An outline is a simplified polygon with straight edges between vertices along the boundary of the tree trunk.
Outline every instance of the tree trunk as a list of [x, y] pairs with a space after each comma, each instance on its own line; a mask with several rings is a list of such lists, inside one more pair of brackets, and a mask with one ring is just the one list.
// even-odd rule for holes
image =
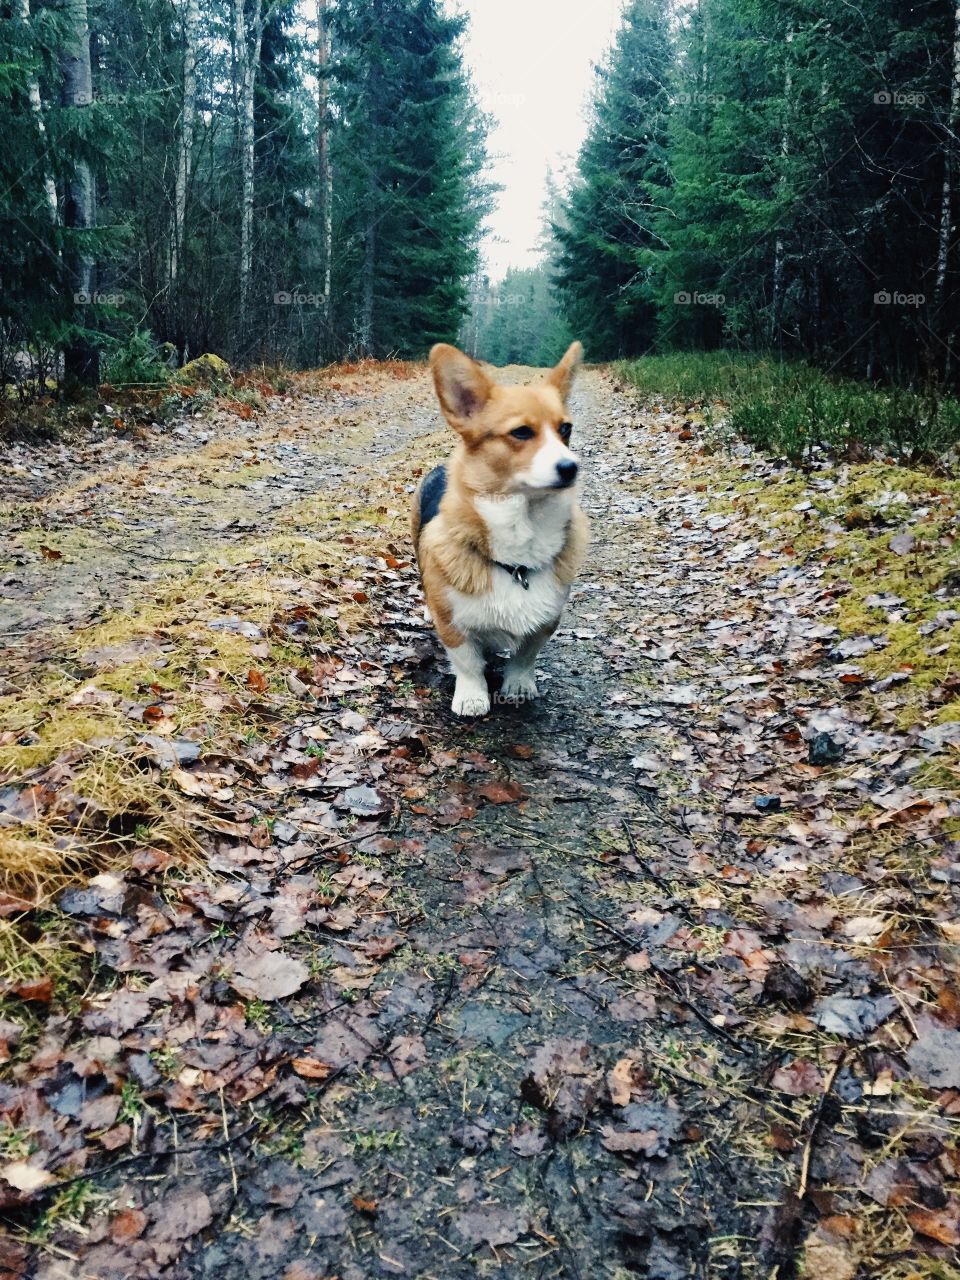
[[[783, 341], [783, 321], [785, 274], [785, 243], [782, 235], [778, 234], [776, 240], [773, 279], [773, 302], [771, 318], [770, 343], [782, 351]], [[785, 71], [784, 94], [784, 119], [781, 135], [781, 155], [785, 164], [790, 152], [789, 118], [791, 109], [792, 87], [792, 72], [788, 61]], [[784, 171], [779, 179], [778, 186], [781, 194], [786, 184], [786, 176]], [[787, 35], [787, 45], [793, 41], [793, 31]], [[789, 60], [789, 49], [785, 55]]]
[[255, 196], [255, 89], [266, 17], [263, 0], [253, 0], [252, 10], [248, 15], [244, 0], [233, 0], [234, 30], [234, 52], [239, 81], [240, 99], [239, 103], [241, 163], [241, 235], [239, 281], [238, 349], [244, 354], [249, 330], [249, 299], [253, 262], [253, 227]]
[[359, 336], [360, 354], [364, 356], [372, 356], [375, 318], [375, 293], [376, 237], [377, 223], [375, 197], [378, 183], [372, 174], [369, 186], [369, 199], [367, 221], [364, 240], [364, 258], [362, 282], [362, 305]]
[[172, 293], [178, 279], [183, 249], [188, 187], [191, 175], [196, 113], [197, 87], [196, 70], [199, 21], [199, 0], [186, 0], [184, 23], [183, 106], [178, 151], [178, 162], [175, 186], [173, 223], [171, 235], [168, 277], [168, 287]]
[[[952, 212], [954, 195], [953, 190], [956, 160], [957, 140], [957, 130], [960, 125], [960, 0], [956, 2], [955, 13], [954, 40], [951, 68], [951, 88], [944, 162], [944, 175], [939, 232], [935, 300], [937, 308], [941, 309], [945, 300], [948, 280], [950, 250], [952, 239]], [[947, 334], [947, 364], [945, 372], [949, 377], [949, 361], [953, 338], [952, 334]]]
[[[93, 172], [87, 160], [76, 160], [66, 180], [63, 216], [64, 226], [76, 232], [70, 265], [78, 320], [92, 300], [95, 275], [95, 260], [87, 244], [89, 238], [83, 234], [96, 226], [96, 192]], [[63, 107], [79, 110], [89, 109], [93, 99], [87, 0], [66, 0], [64, 11], [69, 22], [61, 63]], [[99, 374], [99, 352], [86, 338], [76, 336], [64, 350], [64, 373], [66, 384], [96, 385]]]
[[318, 76], [318, 197], [322, 244], [321, 258], [323, 286], [322, 295], [322, 313], [325, 326], [329, 324], [332, 280], [332, 172], [330, 160], [329, 101], [329, 85], [327, 71], [330, 55], [330, 42], [327, 16], [328, 0], [317, 0]]
[[[38, 80], [32, 73], [29, 82], [29, 98], [36, 125], [41, 153], [46, 157], [48, 152], [48, 140]], [[44, 162], [43, 171], [43, 181], [47, 202], [50, 209], [52, 221], [56, 223], [58, 216], [58, 200], [56, 187], [48, 166]], [[19, 0], [20, 16], [25, 28], [29, 30], [31, 23], [30, 0]]]

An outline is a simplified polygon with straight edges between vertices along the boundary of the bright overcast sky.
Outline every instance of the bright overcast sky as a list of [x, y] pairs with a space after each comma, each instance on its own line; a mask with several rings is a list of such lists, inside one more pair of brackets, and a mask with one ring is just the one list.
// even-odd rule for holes
[[503, 186], [484, 249], [488, 273], [499, 279], [508, 266], [529, 266], [535, 261], [535, 247], [540, 229], [545, 177], [549, 167], [558, 173], [573, 161], [586, 132], [586, 107], [594, 81], [593, 68], [609, 48], [618, 24], [623, 0], [447, 0], [452, 10], [465, 12], [470, 20], [465, 49], [475, 85], [485, 108], [499, 120], [489, 140], [494, 180]]

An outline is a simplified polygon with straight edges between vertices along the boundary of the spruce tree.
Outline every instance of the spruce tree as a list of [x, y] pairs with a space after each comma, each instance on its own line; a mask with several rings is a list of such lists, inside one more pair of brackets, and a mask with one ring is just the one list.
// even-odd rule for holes
[[655, 0], [630, 0], [613, 49], [605, 65], [599, 68], [593, 123], [579, 157], [578, 170], [563, 215], [555, 230], [559, 248], [555, 274], [571, 329], [583, 335], [595, 357], [604, 358], [640, 352], [651, 343], [655, 330], [655, 312], [651, 293], [649, 254], [657, 242], [654, 234], [655, 208], [649, 191], [664, 180], [666, 123], [672, 55], [666, 15]]
[[438, 0], [342, 0], [334, 11], [336, 99], [342, 122], [333, 159], [337, 175], [335, 232], [334, 291], [337, 325], [349, 345], [360, 355], [421, 354], [435, 341], [455, 338], [467, 306], [467, 282], [477, 261], [477, 242], [490, 195], [483, 181], [485, 120], [473, 103], [458, 44], [464, 20], [444, 15]]

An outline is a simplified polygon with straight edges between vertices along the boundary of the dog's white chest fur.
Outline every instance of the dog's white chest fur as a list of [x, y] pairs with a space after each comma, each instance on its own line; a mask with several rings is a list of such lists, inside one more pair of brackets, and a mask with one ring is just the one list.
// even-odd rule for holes
[[449, 595], [453, 625], [461, 632], [481, 639], [487, 647], [508, 650], [516, 647], [518, 641], [537, 632], [555, 621], [562, 613], [569, 590], [558, 582], [553, 572], [553, 564], [565, 544], [574, 498], [571, 490], [530, 500], [523, 494], [476, 500], [476, 508], [487, 526], [491, 558], [503, 565], [524, 566], [530, 571], [527, 590], [503, 569], [495, 567], [491, 591], [471, 596], [450, 588]]
[[573, 502], [573, 490], [564, 490], [532, 499], [523, 494], [506, 495], [500, 498], [476, 498], [475, 508], [487, 526], [491, 558], [504, 564], [521, 565], [534, 569], [552, 564], [563, 548], [570, 522]]

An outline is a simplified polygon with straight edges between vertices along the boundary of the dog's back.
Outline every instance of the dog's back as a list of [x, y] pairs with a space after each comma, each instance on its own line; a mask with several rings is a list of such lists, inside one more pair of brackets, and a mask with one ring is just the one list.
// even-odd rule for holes
[[447, 466], [441, 465], [433, 469], [421, 482], [414, 496], [412, 507], [412, 533], [415, 551], [422, 531], [437, 515], [443, 498], [447, 489]]

